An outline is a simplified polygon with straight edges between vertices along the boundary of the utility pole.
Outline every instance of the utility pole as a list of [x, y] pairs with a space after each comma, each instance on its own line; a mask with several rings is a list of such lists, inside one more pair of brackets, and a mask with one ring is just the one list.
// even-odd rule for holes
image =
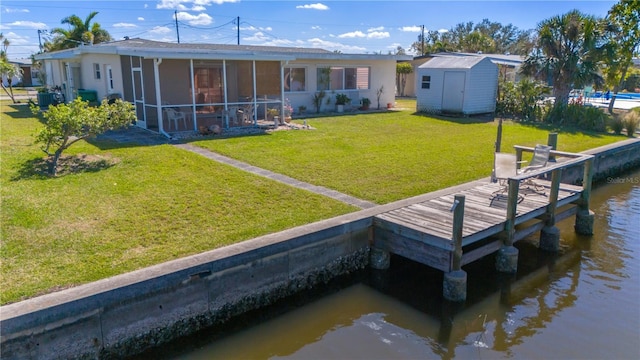
[[237, 22], [237, 45], [240, 45], [240, 18], [238, 15], [237, 19], [236, 24]]
[[43, 50], [43, 48], [41, 40], [41, 34], [46, 33], [47, 30], [37, 30], [38, 33], [39, 45], [40, 52], [44, 51]]
[[179, 30], [177, 16], [177, 10], [175, 10], [174, 13], [176, 29], [177, 36], [177, 40], [178, 44], [180, 43]]
[[422, 39], [421, 50], [422, 56], [424, 56], [425, 52], [425, 43], [424, 30], [425, 26], [423, 25], [421, 25], [421, 41]]

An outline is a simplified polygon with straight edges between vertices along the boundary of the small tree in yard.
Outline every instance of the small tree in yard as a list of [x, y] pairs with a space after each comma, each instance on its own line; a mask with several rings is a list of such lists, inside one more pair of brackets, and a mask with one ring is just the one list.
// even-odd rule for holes
[[[49, 157], [49, 174], [53, 176], [57, 174], [58, 161], [62, 153], [72, 145], [81, 140], [92, 137], [110, 130], [120, 128], [131, 124], [136, 118], [133, 105], [119, 99], [110, 105], [105, 99], [99, 107], [89, 107], [88, 102], [76, 98], [73, 102], [50, 107], [43, 115], [46, 121], [45, 127], [36, 135], [36, 141], [45, 145], [41, 148]], [[31, 110], [35, 113], [39, 113], [38, 106], [32, 105]]]

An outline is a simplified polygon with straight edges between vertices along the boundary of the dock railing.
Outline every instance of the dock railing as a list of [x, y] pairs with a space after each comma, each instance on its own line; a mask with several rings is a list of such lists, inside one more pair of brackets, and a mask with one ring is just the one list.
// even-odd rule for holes
[[[543, 218], [546, 227], [553, 227], [555, 224], [555, 214], [557, 207], [558, 194], [563, 170], [572, 167], [582, 165], [584, 169], [582, 185], [583, 188], [580, 199], [576, 202], [578, 209], [576, 220], [576, 232], [591, 235], [593, 225], [580, 227], [578, 223], [583, 221], [585, 217], [590, 218], [589, 204], [593, 174], [593, 162], [594, 156], [585, 154], [579, 154], [552, 150], [550, 153], [551, 156], [564, 158], [556, 162], [549, 162], [546, 167], [509, 177], [508, 182], [507, 216], [505, 230], [505, 234], [503, 246], [512, 246], [514, 241], [515, 227], [515, 220], [517, 212], [517, 205], [519, 201], [520, 184], [526, 180], [550, 174], [551, 182], [548, 198], [549, 202], [546, 212]], [[515, 146], [516, 152], [517, 164], [521, 164], [523, 152], [533, 152], [535, 148], [520, 146]]]

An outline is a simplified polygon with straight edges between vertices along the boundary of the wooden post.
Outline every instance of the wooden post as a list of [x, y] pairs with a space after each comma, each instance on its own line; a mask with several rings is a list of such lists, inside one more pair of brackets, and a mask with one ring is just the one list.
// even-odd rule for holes
[[516, 148], [516, 169], [520, 169], [521, 168], [522, 158], [522, 154], [523, 150], [519, 148]]
[[578, 204], [578, 211], [576, 215], [575, 230], [578, 234], [587, 235], [593, 235], [594, 213], [589, 209], [591, 188], [592, 188], [593, 168], [593, 156], [591, 156], [584, 164], [583, 189], [580, 200]]
[[[557, 150], [557, 144], [558, 134], [556, 133], [549, 133], [548, 136], [548, 140], [547, 145], [551, 146], [552, 148], [552, 150]], [[556, 162], [555, 156], [554, 155], [550, 155], [548, 161], [551, 162]]]
[[544, 250], [553, 252], [557, 252], [559, 250], [560, 236], [559, 230], [555, 225], [555, 214], [557, 207], [558, 196], [562, 171], [562, 169], [556, 169], [552, 171], [551, 178], [551, 186], [549, 196], [549, 203], [546, 210], [544, 221], [545, 225], [541, 231], [540, 238], [539, 247]]
[[509, 189], [508, 193], [506, 221], [505, 228], [503, 235], [503, 244], [496, 257], [496, 269], [501, 272], [510, 273], [514, 273], [517, 271], [518, 251], [513, 245], [515, 230], [515, 220], [516, 216], [519, 191], [519, 180], [510, 178], [508, 182]]
[[452, 240], [454, 245], [454, 250], [452, 254], [452, 260], [451, 271], [444, 275], [443, 286], [443, 294], [444, 298], [450, 301], [458, 302], [466, 300], [467, 275], [465, 271], [461, 270], [462, 252], [462, 240], [464, 215], [465, 195], [455, 195], [452, 209], [453, 215]]
[[465, 195], [455, 195], [453, 222], [453, 238], [454, 248], [452, 266], [452, 271], [457, 271], [461, 269], [462, 249], [462, 241], [465, 199]]

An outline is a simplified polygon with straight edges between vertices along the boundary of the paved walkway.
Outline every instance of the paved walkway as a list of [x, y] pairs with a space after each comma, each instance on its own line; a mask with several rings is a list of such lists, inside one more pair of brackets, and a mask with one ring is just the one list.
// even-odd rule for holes
[[276, 173], [238, 161], [202, 148], [188, 144], [176, 144], [173, 146], [196, 153], [215, 161], [229, 165], [248, 172], [274, 180], [288, 185], [316, 193], [358, 207], [362, 209], [375, 207], [377, 204], [356, 198], [327, 188], [306, 183], [281, 174]]

